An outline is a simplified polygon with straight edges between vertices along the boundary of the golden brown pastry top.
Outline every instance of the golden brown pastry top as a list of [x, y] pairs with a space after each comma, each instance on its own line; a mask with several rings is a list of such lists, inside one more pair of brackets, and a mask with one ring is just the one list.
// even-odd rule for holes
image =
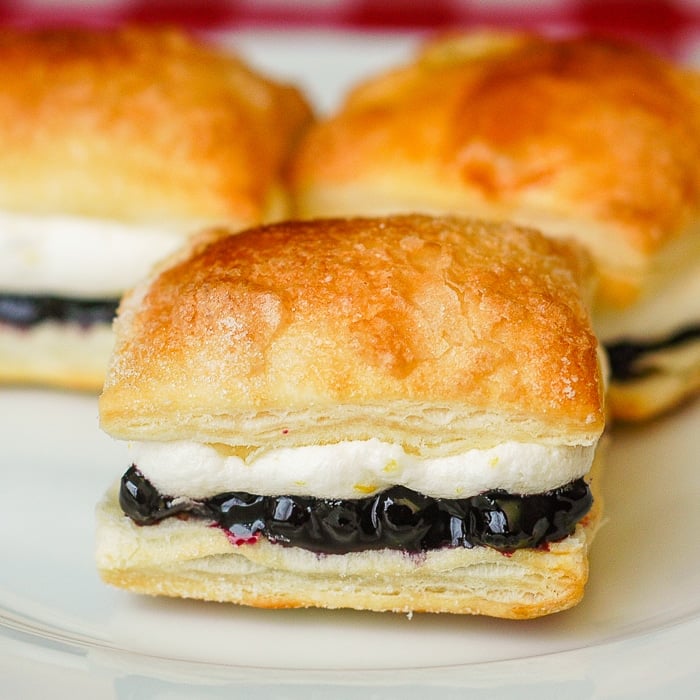
[[601, 268], [605, 292], [614, 301], [627, 302], [644, 283], [650, 257], [697, 222], [700, 203], [700, 78], [696, 75], [632, 45], [590, 38], [551, 40], [531, 35], [468, 34], [448, 36], [429, 43], [413, 63], [375, 76], [353, 90], [339, 112], [311, 130], [302, 145], [291, 173], [301, 216], [321, 216], [412, 211], [449, 212], [515, 220], [551, 234], [575, 236], [589, 247]]
[[100, 404], [102, 427], [121, 439], [189, 439], [246, 446], [311, 444], [380, 437], [426, 452], [448, 453], [453, 449], [519, 440], [564, 443], [596, 440], [603, 426], [602, 385], [595, 341], [583, 297], [591, 267], [582, 252], [530, 230], [458, 219], [410, 216], [385, 218], [286, 222], [227, 236], [221, 231], [206, 234], [162, 267], [161, 272], [123, 298], [116, 327], [116, 347]]
[[300, 130], [310, 119], [310, 108], [297, 88], [275, 82], [255, 72], [236, 57], [197, 42], [177, 30], [130, 28], [118, 30], [1, 30], [0, 35], [0, 207], [8, 210], [44, 214], [62, 213], [141, 221], [260, 222], [278, 195], [280, 170]]

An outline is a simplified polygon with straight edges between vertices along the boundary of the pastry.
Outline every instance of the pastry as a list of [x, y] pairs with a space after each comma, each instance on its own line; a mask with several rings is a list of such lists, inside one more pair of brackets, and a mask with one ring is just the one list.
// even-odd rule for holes
[[99, 391], [113, 339], [109, 330], [120, 294], [148, 272], [151, 265], [180, 246], [185, 236], [206, 224], [240, 228], [288, 215], [289, 200], [280, 173], [293, 143], [311, 115], [304, 97], [296, 88], [274, 82], [252, 70], [236, 57], [193, 40], [177, 30], [127, 28], [116, 30], [0, 30], [0, 381], [45, 384]]
[[[312, 128], [298, 150], [291, 172], [298, 216], [372, 215], [402, 212], [455, 213], [534, 226], [549, 236], [576, 238], [592, 254], [599, 279], [594, 322], [599, 337], [611, 351], [611, 413], [618, 418], [639, 419], [655, 416], [700, 390], [700, 230], [700, 79], [698, 74], [630, 44], [593, 38], [550, 39], [526, 34], [471, 33], [446, 36], [427, 43], [412, 63], [385, 71], [357, 86], [336, 113]], [[623, 368], [622, 354], [636, 358]]]
[[282, 222], [231, 235], [221, 230], [204, 233], [123, 298], [116, 323], [116, 345], [99, 405], [102, 429], [129, 444], [131, 464], [97, 509], [97, 566], [105, 582], [140, 593], [232, 602], [260, 607], [345, 607], [380, 611], [468, 613], [526, 619], [568, 608], [581, 600], [588, 574], [588, 548], [599, 521], [601, 507], [593, 467], [604, 427], [603, 372], [585, 300], [590, 291], [591, 265], [582, 250], [512, 225], [412, 215]]

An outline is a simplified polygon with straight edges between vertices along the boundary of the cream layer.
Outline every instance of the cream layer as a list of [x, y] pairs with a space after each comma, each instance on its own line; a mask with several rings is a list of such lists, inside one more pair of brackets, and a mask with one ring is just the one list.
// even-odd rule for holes
[[149, 225], [71, 216], [40, 216], [0, 212], [0, 292], [8, 293], [47, 294], [77, 298], [110, 298], [120, 296], [122, 292], [147, 275], [153, 265], [178, 248], [192, 231], [194, 225]]
[[134, 442], [129, 445], [131, 460], [161, 493], [171, 496], [184, 496], [197, 499], [232, 491], [242, 491], [262, 495], [304, 495], [321, 498], [359, 498], [373, 494], [395, 485], [402, 485], [428, 496], [440, 498], [466, 498], [487, 490], [499, 488], [516, 494], [532, 494], [548, 491], [587, 474], [593, 461], [595, 445], [556, 446], [513, 442], [505, 442], [489, 449], [473, 449], [460, 454], [437, 458], [421, 458], [406, 452], [401, 445], [371, 439], [364, 441], [347, 441], [334, 444], [279, 448], [261, 452], [246, 459], [235, 454], [231, 448], [186, 441], [165, 442]]

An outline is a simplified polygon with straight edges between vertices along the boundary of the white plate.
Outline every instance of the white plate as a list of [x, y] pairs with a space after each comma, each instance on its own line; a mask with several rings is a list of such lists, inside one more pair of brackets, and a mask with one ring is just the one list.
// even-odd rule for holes
[[606, 697], [659, 698], [670, 689], [700, 690], [697, 647], [700, 642], [700, 562], [698, 558], [700, 475], [697, 465], [700, 401], [652, 426], [615, 432], [604, 483], [607, 521], [594, 545], [587, 596], [577, 608], [548, 618], [523, 622], [431, 615], [383, 615], [345, 611], [263, 611], [224, 605], [137, 597], [104, 586], [95, 574], [93, 560], [93, 507], [104, 490], [127, 467], [125, 450], [98, 431], [96, 399], [55, 392], [0, 390], [3, 479], [0, 524], [0, 692], [7, 682], [17, 692], [3, 697], [35, 697], [33, 692], [51, 686], [53, 698], [69, 697], [77, 686], [93, 697], [151, 697], [154, 689], [170, 698], [184, 697], [196, 686], [210, 698], [232, 684], [244, 684], [249, 697], [296, 697], [312, 685], [351, 696], [380, 686], [410, 699], [422, 687], [438, 684], [443, 694], [465, 687], [507, 691], [523, 686], [533, 693], [559, 688], [578, 689], [573, 697], [604, 697], [598, 690], [612, 691]]
[[[700, 401], [650, 426], [619, 430], [615, 432], [604, 484], [607, 520], [595, 543], [586, 598], [577, 608], [548, 618], [525, 622], [429, 615], [402, 616], [340, 611], [264, 611], [215, 604], [140, 598], [102, 585], [93, 566], [93, 507], [105, 489], [127, 467], [125, 450], [98, 431], [95, 398], [44, 391], [0, 389], [0, 438], [3, 447], [0, 534], [0, 697], [103, 698], [352, 698], [399, 697], [409, 700], [437, 691], [442, 698], [495, 698], [592, 697], [639, 698], [696, 697], [700, 688], [700, 564], [697, 534], [700, 530], [700, 469], [696, 468], [700, 446]], [[412, 37], [373, 37], [244, 35], [235, 40], [258, 65], [301, 81], [324, 110], [329, 109], [355, 77], [401, 59], [412, 45]]]

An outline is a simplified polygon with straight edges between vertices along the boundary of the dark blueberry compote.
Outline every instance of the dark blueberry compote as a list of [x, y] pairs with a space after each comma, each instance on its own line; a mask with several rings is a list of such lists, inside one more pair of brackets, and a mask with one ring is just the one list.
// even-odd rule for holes
[[65, 323], [74, 323], [84, 328], [103, 323], [110, 324], [115, 316], [118, 303], [117, 299], [100, 300], [96, 299], [75, 299], [62, 297], [4, 294], [0, 294], [0, 322], [20, 328], [26, 329], [45, 321], [55, 321]]
[[300, 496], [262, 496], [239, 492], [226, 493], [202, 500], [174, 498], [160, 494], [134, 464], [121, 479], [120, 504], [124, 512], [139, 525], [151, 525], [171, 516], [193, 516], [214, 521], [237, 544], [256, 541], [261, 535], [278, 544], [301, 547], [319, 553], [338, 553], [385, 548], [419, 552], [445, 547], [470, 547], [484, 545], [508, 553], [520, 548], [536, 548], [561, 539], [570, 534], [592, 505], [592, 495], [586, 482], [582, 478], [547, 493], [532, 495], [516, 495], [494, 490], [466, 499], [446, 499], [427, 497], [402, 486], [393, 487], [371, 497], [360, 499], [324, 499]]
[[658, 340], [646, 342], [625, 339], [612, 343], [606, 344], [605, 348], [608, 358], [612, 376], [619, 381], [629, 381], [643, 377], [653, 372], [652, 368], [644, 365], [643, 360], [647, 354], [678, 347], [685, 343], [700, 339], [700, 324], [684, 328], [673, 334]]

